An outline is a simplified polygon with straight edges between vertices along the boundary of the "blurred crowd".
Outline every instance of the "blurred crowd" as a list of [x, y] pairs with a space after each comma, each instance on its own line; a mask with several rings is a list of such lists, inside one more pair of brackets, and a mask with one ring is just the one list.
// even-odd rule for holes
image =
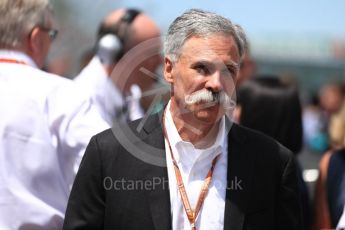
[[[45, 63], [50, 46], [58, 34], [57, 23], [52, 16], [52, 9], [47, 0], [1, 0], [0, 5], [0, 194], [0, 229], [42, 229], [38, 226], [50, 226], [46, 229], [60, 229], [73, 180], [86, 147], [92, 136], [110, 127], [115, 123], [135, 120], [156, 112], [164, 107], [170, 94], [169, 89], [159, 75], [160, 67], [165, 63], [162, 54], [161, 33], [157, 25], [146, 13], [136, 9], [118, 9], [107, 15], [99, 26], [94, 44], [80, 59], [82, 66], [80, 73], [72, 80], [51, 73], [56, 71]], [[313, 154], [320, 157], [319, 175], [314, 189], [310, 190], [304, 177], [303, 161], [298, 169], [301, 204], [305, 229], [328, 229], [345, 227], [345, 82], [331, 82], [322, 86], [316, 94], [311, 96], [309, 102], [302, 104], [298, 84], [282, 76], [257, 73], [256, 63], [251, 56], [249, 42], [247, 42], [245, 56], [242, 61], [236, 84], [237, 92], [237, 104], [233, 114], [234, 121], [242, 125], [259, 131], [274, 138], [287, 147], [296, 155]]]

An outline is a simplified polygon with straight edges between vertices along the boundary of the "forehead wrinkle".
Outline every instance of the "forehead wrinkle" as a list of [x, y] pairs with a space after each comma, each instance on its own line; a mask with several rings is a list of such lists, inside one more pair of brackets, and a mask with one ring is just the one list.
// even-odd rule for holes
[[[194, 60], [198, 61], [203, 59], [209, 62], [214, 62], [214, 60], [222, 60], [222, 62], [230, 62], [230, 64], [236, 66], [234, 67], [239, 67], [239, 65], [231, 59], [235, 58], [237, 57], [232, 57], [233, 49], [237, 49], [237, 47], [233, 47], [228, 45], [222, 46], [221, 43], [224, 43], [222, 38], [214, 40], [212, 40], [209, 38], [202, 38], [195, 37], [188, 39], [181, 50], [180, 58], [184, 59], [187, 58], [194, 61]], [[228, 38], [223, 38], [226, 39]]]
[[[240, 64], [236, 62], [231, 59], [231, 56], [228, 56], [227, 60], [222, 59], [220, 56], [216, 54], [212, 57], [210, 54], [204, 53], [201, 55], [194, 52], [190, 52], [186, 53], [182, 53], [181, 57], [180, 57], [182, 61], [186, 60], [190, 62], [191, 62], [191, 64], [199, 62], [207, 64], [211, 64], [225, 66], [230, 66], [236, 69], [239, 69]], [[212, 52], [210, 53], [214, 54], [214, 52]]]

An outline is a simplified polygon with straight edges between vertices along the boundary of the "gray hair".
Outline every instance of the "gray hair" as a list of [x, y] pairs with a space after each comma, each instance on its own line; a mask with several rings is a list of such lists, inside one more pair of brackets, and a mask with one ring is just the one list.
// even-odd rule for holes
[[242, 42], [243, 46], [243, 54], [240, 56], [244, 57], [242, 56], [247, 52], [249, 52], [249, 43], [246, 35], [245, 32], [241, 26], [237, 24], [235, 24], [234, 27], [236, 33], [239, 37]]
[[195, 36], [208, 36], [217, 33], [223, 33], [232, 35], [237, 45], [241, 59], [245, 52], [247, 45], [247, 40], [244, 32], [242, 28], [238, 25], [233, 24], [230, 20], [214, 13], [209, 12], [197, 9], [191, 9], [182, 14], [181, 16], [177, 17], [169, 27], [164, 43], [164, 53], [172, 58], [173, 61], [176, 61], [180, 55], [181, 49], [184, 44], [190, 37]]
[[38, 25], [44, 26], [46, 22], [46, 17], [51, 8], [50, 7], [49, 0], [0, 0], [0, 49], [14, 49], [19, 48], [22, 44], [24, 37], [28, 35], [33, 28]]

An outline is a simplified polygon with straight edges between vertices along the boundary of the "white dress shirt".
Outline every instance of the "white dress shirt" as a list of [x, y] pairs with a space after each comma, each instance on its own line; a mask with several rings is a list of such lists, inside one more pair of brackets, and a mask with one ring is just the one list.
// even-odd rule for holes
[[112, 126], [113, 121], [119, 118], [123, 110], [127, 110], [127, 115], [129, 120], [134, 120], [143, 117], [144, 113], [140, 105], [141, 92], [139, 86], [132, 86], [130, 90], [132, 95], [128, 97], [124, 98], [121, 91], [115, 86], [106, 72], [97, 56], [95, 56], [85, 68], [81, 72], [74, 80], [81, 87], [88, 97], [93, 98], [94, 101], [100, 112], [109, 125]]
[[[222, 118], [217, 136], [214, 144], [210, 147], [206, 149], [198, 149], [194, 147], [192, 143], [183, 141], [179, 135], [170, 112], [170, 101], [166, 108], [165, 125], [175, 160], [180, 168], [181, 174], [191, 206], [194, 210], [205, 178], [212, 164], [213, 159], [219, 154], [220, 155], [213, 174], [212, 182], [210, 183], [209, 190], [203, 204], [196, 221], [196, 228], [199, 230], [216, 230], [223, 229], [224, 221], [225, 199], [227, 180], [227, 137], [225, 129], [225, 117]], [[190, 230], [191, 227], [183, 206], [178, 188], [174, 169], [167, 140], [165, 140], [166, 157], [167, 163], [171, 208], [173, 230]]]
[[38, 69], [31, 58], [22, 53], [11, 51], [0, 51], [0, 59], [11, 59], [24, 62], [23, 64], [0, 62], [0, 191], [0, 230], [31, 229], [61, 229], [65, 210], [71, 186], [81, 158], [89, 141], [92, 136], [108, 127], [90, 101], [83, 98], [72, 81], [55, 75], [49, 74]]

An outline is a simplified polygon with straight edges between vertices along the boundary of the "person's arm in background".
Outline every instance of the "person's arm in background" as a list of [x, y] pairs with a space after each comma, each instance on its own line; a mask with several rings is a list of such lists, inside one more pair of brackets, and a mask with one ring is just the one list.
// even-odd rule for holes
[[313, 219], [314, 223], [312, 229], [315, 230], [326, 229], [330, 229], [332, 228], [327, 198], [327, 193], [326, 184], [328, 167], [330, 158], [332, 154], [331, 152], [326, 152], [328, 153], [325, 153], [321, 160], [319, 164], [319, 178], [318, 178], [315, 190], [314, 203], [314, 217]]
[[72, 84], [66, 84], [59, 87], [49, 97], [47, 106], [54, 107], [47, 110], [50, 111], [51, 116], [49, 120], [53, 138], [56, 139], [56, 143], [58, 150], [61, 167], [65, 176], [66, 184], [70, 190], [79, 167], [80, 162], [84, 154], [86, 148], [92, 136], [110, 127], [104, 120], [100, 114], [98, 109], [94, 104], [91, 98], [76, 88], [76, 84], [72, 82], [67, 82]]

